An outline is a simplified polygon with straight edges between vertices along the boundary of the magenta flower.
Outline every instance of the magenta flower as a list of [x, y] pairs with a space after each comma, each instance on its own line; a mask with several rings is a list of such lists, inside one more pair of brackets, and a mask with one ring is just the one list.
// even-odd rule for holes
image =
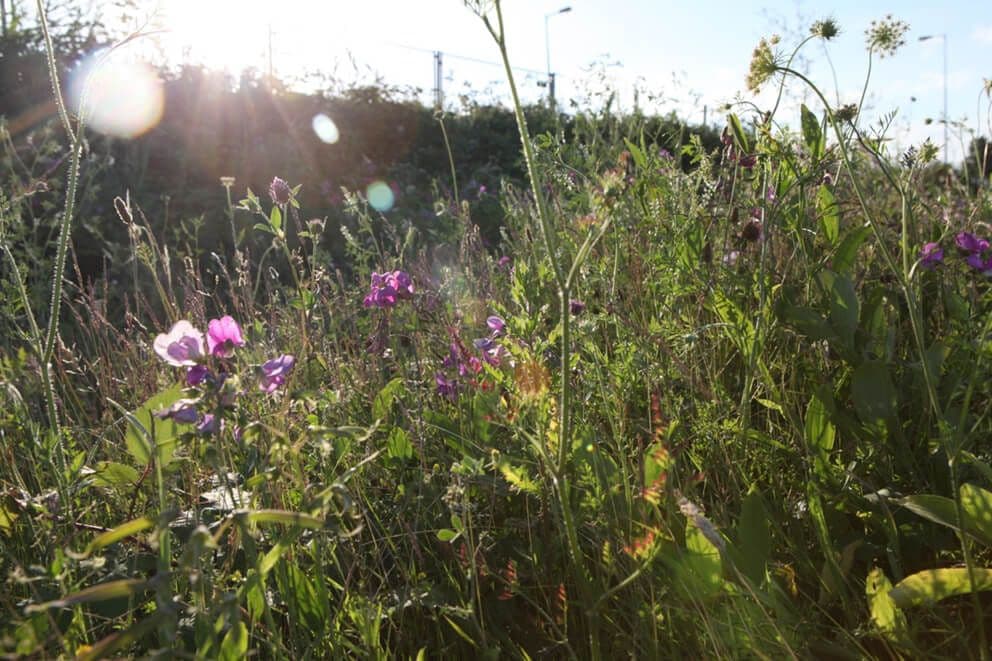
[[435, 376], [436, 387], [438, 393], [452, 401], [456, 400], [457, 394], [457, 381], [447, 379], [443, 373], [437, 372]]
[[501, 256], [497, 262], [498, 267], [502, 269], [509, 269], [512, 265], [512, 257], [505, 255]]
[[943, 258], [943, 251], [939, 244], [935, 242], [927, 242], [923, 247], [920, 253], [920, 267], [927, 269], [932, 269], [942, 262]]
[[295, 356], [284, 354], [266, 362], [260, 367], [259, 388], [268, 394], [273, 392], [284, 384], [287, 376], [295, 364]]
[[414, 286], [411, 278], [409, 274], [400, 270], [396, 270], [386, 276], [386, 285], [393, 288], [400, 299], [409, 299], [413, 297], [414, 293]]
[[232, 357], [236, 346], [243, 346], [245, 342], [242, 336], [240, 327], [232, 317], [226, 316], [219, 319], [213, 319], [208, 323], [207, 341], [210, 354], [215, 356], [226, 358]]
[[972, 254], [967, 257], [966, 261], [972, 268], [981, 272], [985, 277], [992, 277], [992, 255], [985, 259], [984, 259], [978, 254]]
[[503, 334], [505, 329], [505, 322], [501, 317], [494, 315], [487, 317], [486, 322], [487, 326], [491, 331], [493, 336], [497, 337]]
[[386, 308], [394, 306], [398, 299], [411, 299], [414, 294], [414, 286], [410, 275], [403, 271], [398, 270], [390, 273], [384, 273], [372, 272], [370, 290], [363, 302], [364, 307], [374, 307]]
[[955, 241], [959, 251], [965, 254], [973, 254], [982, 253], [989, 249], [990, 244], [988, 240], [979, 238], [968, 232], [960, 232], [956, 237]]
[[204, 355], [204, 335], [188, 321], [180, 320], [174, 324], [168, 333], [159, 334], [155, 339], [153, 345], [156, 354], [170, 365], [193, 367]]
[[569, 304], [570, 309], [570, 313], [574, 316], [581, 314], [586, 308], [585, 303], [580, 300], [572, 299]]

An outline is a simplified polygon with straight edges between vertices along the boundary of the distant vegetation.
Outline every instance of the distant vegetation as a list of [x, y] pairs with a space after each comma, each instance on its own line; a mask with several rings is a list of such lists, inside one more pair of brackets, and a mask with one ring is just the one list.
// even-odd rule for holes
[[[992, 621], [992, 196], [983, 137], [960, 170], [938, 162], [929, 142], [895, 155], [864, 125], [857, 106], [806, 108], [794, 132], [779, 131], [772, 109], [729, 108], [720, 131], [603, 107], [556, 115], [545, 108], [470, 106], [443, 116], [377, 86], [304, 96], [249, 74], [236, 82], [197, 68], [166, 74], [166, 112], [154, 130], [127, 142], [83, 130], [48, 84], [47, 48], [61, 73], [106, 37], [78, 20], [54, 26], [50, 43], [27, 25], [7, 26], [0, 76], [24, 92], [0, 97], [0, 581], [0, 648], [11, 657], [370, 658], [986, 658]], [[790, 68], [793, 54], [771, 38], [757, 45], [748, 84], [816, 87]], [[897, 49], [906, 26], [888, 17], [868, 27], [868, 58]], [[499, 1], [467, 2], [505, 58]], [[311, 123], [321, 113], [334, 121], [340, 140], [322, 143]], [[834, 21], [818, 21], [796, 49], [837, 32]]]

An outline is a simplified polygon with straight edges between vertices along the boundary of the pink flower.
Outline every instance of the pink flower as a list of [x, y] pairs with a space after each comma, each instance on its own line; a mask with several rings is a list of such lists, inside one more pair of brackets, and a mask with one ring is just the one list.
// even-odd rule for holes
[[174, 324], [168, 333], [159, 334], [155, 339], [153, 345], [155, 352], [167, 363], [174, 366], [182, 366], [193, 367], [204, 355], [204, 335], [188, 321], [180, 320]]
[[243, 346], [245, 342], [242, 336], [240, 327], [232, 317], [225, 316], [219, 319], [211, 320], [208, 325], [207, 340], [210, 354], [218, 357], [229, 358], [233, 356], [233, 350], [235, 346]]

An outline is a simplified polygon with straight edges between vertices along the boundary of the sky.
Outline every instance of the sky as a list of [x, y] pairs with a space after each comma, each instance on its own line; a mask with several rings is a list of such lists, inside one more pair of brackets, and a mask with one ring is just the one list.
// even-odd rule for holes
[[[818, 40], [806, 44], [797, 67], [809, 74], [832, 102], [855, 103], [860, 96], [868, 65], [864, 31], [872, 21], [890, 14], [910, 25], [904, 44], [892, 58], [874, 59], [864, 117], [872, 123], [896, 111], [889, 133], [894, 148], [903, 149], [928, 137], [943, 148], [944, 87], [946, 83], [950, 127], [947, 147], [951, 160], [958, 161], [971, 136], [962, 128], [992, 135], [983, 81], [992, 78], [992, 3], [836, 0], [830, 6], [799, 0], [667, 2], [660, 0], [503, 0], [509, 54], [523, 101], [536, 101], [546, 95], [547, 57], [556, 76], [558, 104], [561, 109], [602, 107], [608, 91], [615, 91], [614, 109], [674, 112], [691, 122], [724, 123], [726, 102], [755, 99], [744, 87], [752, 50], [762, 36], [781, 35], [780, 50], [789, 51], [807, 35], [811, 22], [829, 15], [839, 24], [842, 33], [827, 45]], [[161, 49], [172, 62], [200, 63], [235, 73], [246, 65], [266, 72], [270, 62], [277, 77], [299, 79], [316, 70], [344, 80], [377, 80], [406, 89], [420, 88], [425, 102], [431, 102], [435, 70], [434, 51], [442, 52], [443, 85], [447, 108], [458, 109], [463, 93], [477, 100], [508, 103], [509, 97], [496, 47], [479, 18], [457, 0], [148, 0], [144, 4], [160, 34]], [[800, 101], [819, 106], [798, 81], [791, 81], [780, 120], [792, 124]], [[755, 100], [763, 110], [771, 107], [775, 90], [767, 89]]]

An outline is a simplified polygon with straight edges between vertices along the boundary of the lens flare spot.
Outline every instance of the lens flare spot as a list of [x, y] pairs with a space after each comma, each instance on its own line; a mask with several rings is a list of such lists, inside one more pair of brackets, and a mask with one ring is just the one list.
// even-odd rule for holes
[[322, 113], [315, 115], [312, 121], [312, 127], [318, 138], [323, 142], [329, 144], [334, 144], [338, 142], [340, 136], [338, 128], [332, 119], [325, 114]]
[[90, 56], [73, 74], [69, 86], [69, 94], [72, 107], [83, 116], [86, 126], [107, 135], [124, 138], [137, 137], [157, 125], [162, 115], [164, 104], [164, 94], [162, 82], [155, 70], [147, 64], [113, 56], [101, 62], [98, 54]]
[[395, 200], [395, 196], [391, 188], [387, 183], [380, 181], [375, 181], [368, 186], [366, 190], [366, 196], [369, 203], [373, 208], [380, 212], [385, 212], [389, 210], [393, 207]]

